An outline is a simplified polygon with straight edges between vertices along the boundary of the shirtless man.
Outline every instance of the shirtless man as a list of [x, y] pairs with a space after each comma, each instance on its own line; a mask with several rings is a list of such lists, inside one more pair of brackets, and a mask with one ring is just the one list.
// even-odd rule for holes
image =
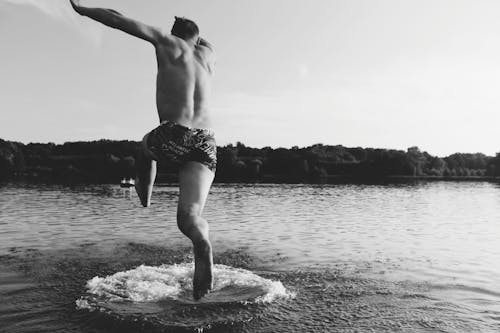
[[216, 147], [213, 132], [208, 129], [210, 122], [207, 103], [210, 90], [210, 82], [214, 67], [215, 59], [212, 46], [199, 36], [198, 28], [193, 21], [176, 17], [170, 34], [166, 34], [158, 29], [126, 17], [111, 9], [82, 7], [79, 0], [70, 0], [71, 5], [77, 13], [95, 20], [105, 25], [122, 31], [151, 43], [155, 48], [158, 66], [156, 100], [158, 112], [161, 124], [146, 135], [142, 142], [142, 151], [136, 162], [137, 172], [135, 186], [142, 205], [146, 207], [150, 205], [153, 184], [156, 176], [156, 162], [176, 163], [179, 167], [179, 183], [180, 191], [177, 212], [177, 223], [179, 228], [193, 243], [195, 262], [195, 270], [193, 280], [193, 297], [197, 300], [207, 294], [213, 285], [213, 271], [212, 248], [209, 239], [208, 224], [201, 216], [209, 190], [215, 175], [216, 159]]

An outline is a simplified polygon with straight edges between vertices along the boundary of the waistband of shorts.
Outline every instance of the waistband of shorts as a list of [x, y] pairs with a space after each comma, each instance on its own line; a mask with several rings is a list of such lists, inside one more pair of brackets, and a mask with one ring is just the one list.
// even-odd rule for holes
[[214, 137], [215, 136], [215, 132], [213, 129], [203, 128], [198, 128], [190, 127], [177, 123], [173, 121], [167, 120], [165, 120], [160, 123], [160, 126], [164, 125], [168, 125], [173, 126], [180, 127], [187, 130], [194, 132], [203, 133], [210, 136]]

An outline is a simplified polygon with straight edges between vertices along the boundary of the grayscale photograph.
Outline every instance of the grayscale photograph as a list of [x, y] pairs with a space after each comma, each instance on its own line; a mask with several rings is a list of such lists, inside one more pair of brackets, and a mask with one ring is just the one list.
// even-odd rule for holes
[[331, 332], [500, 333], [500, 52], [500, 0], [0, 0], [0, 333], [248, 333]]

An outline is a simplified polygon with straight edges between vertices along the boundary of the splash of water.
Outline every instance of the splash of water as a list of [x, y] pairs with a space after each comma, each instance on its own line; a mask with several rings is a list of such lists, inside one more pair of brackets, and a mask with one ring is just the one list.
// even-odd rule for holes
[[[116, 302], [124, 301], [143, 302], [154, 302], [168, 299], [184, 301], [191, 297], [192, 279], [194, 268], [194, 263], [183, 263], [185, 264], [163, 265], [156, 267], [142, 265], [134, 269], [116, 273], [106, 277], [95, 277], [87, 282], [87, 292], [101, 301]], [[281, 282], [266, 279], [246, 270], [223, 265], [214, 265], [214, 288], [207, 298], [212, 302], [245, 301], [260, 303], [268, 303], [278, 298], [294, 297], [293, 293], [287, 291]], [[91, 309], [92, 297], [83, 297], [76, 301], [77, 307]]]
[[5, 2], [16, 5], [23, 5], [32, 7], [37, 9], [49, 17], [53, 19], [66, 24], [77, 30], [82, 36], [91, 42], [96, 46], [100, 46], [102, 39], [102, 28], [98, 25], [92, 22], [81, 20], [71, 7], [68, 0], [4, 0]]

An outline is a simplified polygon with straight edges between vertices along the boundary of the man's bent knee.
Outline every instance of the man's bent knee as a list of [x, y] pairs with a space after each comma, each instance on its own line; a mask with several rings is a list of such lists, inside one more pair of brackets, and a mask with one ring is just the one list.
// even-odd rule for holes
[[196, 220], [201, 216], [195, 212], [187, 210], [179, 209], [177, 213], [177, 223], [179, 228], [184, 234], [188, 233], [190, 229], [194, 227], [197, 221]]
[[208, 231], [208, 226], [206, 221], [202, 218], [201, 218], [199, 210], [194, 209], [179, 209], [177, 213], [177, 224], [181, 232], [194, 241], [193, 237], [194, 238], [198, 238], [203, 237]]

